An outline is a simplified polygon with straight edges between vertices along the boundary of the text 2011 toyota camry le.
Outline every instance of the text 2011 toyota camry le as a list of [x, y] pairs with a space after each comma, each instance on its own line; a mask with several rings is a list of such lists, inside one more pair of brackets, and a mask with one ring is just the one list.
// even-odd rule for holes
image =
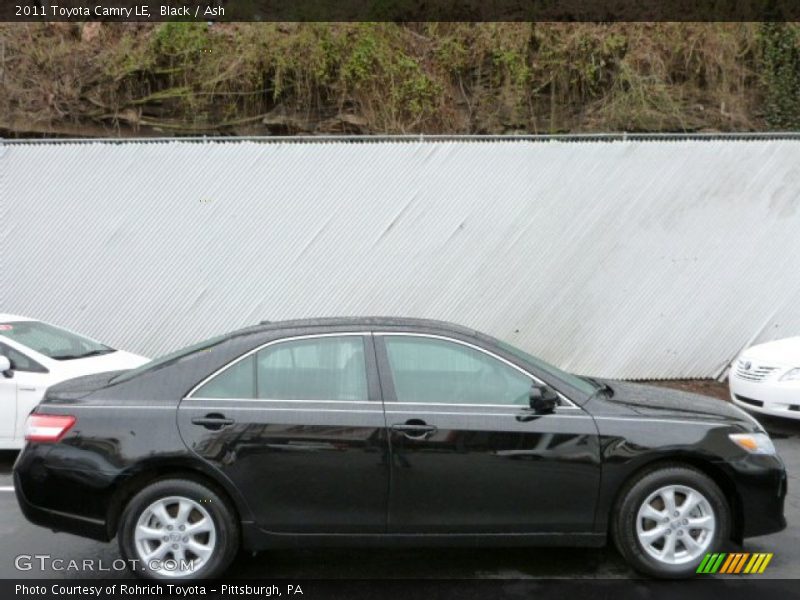
[[705, 554], [746, 538], [784, 529], [785, 469], [766, 433], [753, 418], [731, 404], [673, 391], [621, 382], [601, 382], [565, 373], [501, 341], [458, 326], [421, 320], [365, 318], [285, 322], [259, 325], [218, 337], [129, 371], [81, 377], [52, 387], [27, 423], [27, 444], [15, 465], [15, 491], [27, 519], [44, 526], [102, 540], [118, 539], [121, 552], [138, 573], [159, 578], [212, 577], [226, 569], [240, 547], [252, 550], [290, 545], [386, 543], [391, 544], [602, 545], [611, 539], [634, 568], [654, 576], [675, 577], [693, 573]]

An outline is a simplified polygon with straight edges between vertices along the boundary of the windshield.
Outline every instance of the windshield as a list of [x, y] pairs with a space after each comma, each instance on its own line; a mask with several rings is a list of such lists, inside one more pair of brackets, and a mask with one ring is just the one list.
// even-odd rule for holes
[[229, 338], [231, 334], [223, 334], [174, 351], [156, 358], [145, 364], [114, 377], [111, 381], [115, 383], [126, 381], [142, 373], [160, 366], [172, 361], [177, 361], [185, 357], [200, 351], [205, 350]]
[[564, 371], [503, 341], [497, 340], [496, 343], [503, 349], [521, 359], [531, 364], [540, 370], [553, 376], [554, 377], [583, 392], [590, 395], [597, 392], [598, 386], [590, 381], [581, 377]]
[[39, 353], [55, 360], [66, 360], [82, 358], [114, 352], [115, 350], [105, 345], [54, 326], [38, 321], [17, 321], [0, 323], [0, 335], [18, 342]]

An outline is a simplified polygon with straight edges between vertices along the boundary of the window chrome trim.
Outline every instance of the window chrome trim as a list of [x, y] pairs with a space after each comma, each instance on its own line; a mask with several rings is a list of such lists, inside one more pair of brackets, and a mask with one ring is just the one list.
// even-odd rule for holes
[[695, 420], [685, 419], [687, 420], [653, 417], [642, 417], [634, 416], [624, 417], [602, 416], [592, 416], [597, 421], [610, 421], [644, 423], [675, 423], [680, 424], [703, 425], [728, 426], [724, 421], [702, 420]]
[[[408, 410], [392, 411], [388, 410], [384, 412], [388, 415], [435, 415], [458, 416], [500, 417], [520, 417], [520, 412], [512, 413], [477, 412], [443, 411], [414, 411]], [[555, 412], [551, 413], [538, 415], [531, 415], [540, 418], [553, 418], [588, 419], [593, 420], [591, 416], [585, 413], [579, 414], [562, 414]], [[512, 407], [512, 405], [501, 405], [507, 408]]]
[[[218, 375], [266, 347], [281, 343], [299, 340], [333, 337], [342, 337], [357, 336], [362, 337], [369, 336], [371, 332], [358, 331], [360, 332], [338, 332], [301, 335], [281, 338], [269, 341], [253, 349], [224, 365], [202, 380], [191, 389], [181, 400], [201, 399], [218, 401], [235, 400], [237, 399], [225, 399], [213, 398], [193, 397], [194, 392]], [[316, 400], [298, 400], [298, 402], [319, 402]], [[256, 398], [247, 400], [260, 401], [265, 401], [261, 399]], [[365, 375], [369, 378], [365, 364]]]
[[210, 398], [198, 396], [199, 397], [187, 397], [183, 400], [191, 401], [214, 402], [249, 402], [272, 403], [311, 403], [334, 404], [359, 404], [374, 405], [378, 402], [369, 400], [329, 400], [321, 399], [317, 400], [299, 399], [260, 398]]
[[[198, 396], [183, 398], [187, 401], [210, 402], [248, 402], [271, 403], [309, 403], [332, 404], [361, 404], [372, 405], [377, 403], [375, 401], [365, 400], [334, 400], [320, 399], [316, 400], [296, 399], [264, 398], [210, 398]], [[525, 405], [499, 404], [468, 404], [417, 402], [384, 402], [383, 404], [387, 407], [401, 408], [405, 406], [412, 407], [416, 407], [422, 404], [428, 406], [439, 407], [492, 408], [507, 408], [517, 406], [521, 408], [529, 408]], [[556, 410], [580, 410], [578, 407], [570, 406], [557, 406]]]
[[[359, 331], [355, 332], [336, 332], [302, 335], [276, 339], [265, 343], [251, 350], [218, 369], [195, 385], [181, 400], [197, 400], [229, 402], [286, 402], [309, 403], [353, 403], [374, 404], [374, 401], [321, 400], [291, 400], [250, 398], [246, 399], [226, 398], [208, 398], [192, 395], [209, 381], [241, 361], [263, 349], [276, 344], [298, 340], [337, 337], [357, 336], [361, 337], [370, 336], [397, 336], [418, 337], [443, 340], [471, 348], [488, 356], [514, 369], [542, 385], [548, 385], [544, 381], [523, 368], [500, 356], [480, 346], [461, 340], [442, 335], [411, 332], [375, 331]], [[418, 406], [422, 404], [461, 407], [501, 407], [506, 408], [519, 405], [501, 404], [480, 404], [419, 403], [383, 402], [385, 406], [403, 405]], [[555, 390], [559, 397], [564, 403], [556, 408], [563, 410], [583, 410], [559, 390]]]
[[[64, 408], [70, 408], [71, 410], [90, 409], [118, 409], [141, 410], [177, 410], [175, 405], [162, 406], [136, 405], [128, 405], [122, 404], [112, 405], [98, 404], [94, 405], [57, 403], [52, 405], [48, 404], [47, 407], [54, 407], [59, 409]], [[53, 413], [48, 412], [44, 413], [38, 413], [45, 415], [58, 415], [62, 413]]]
[[[390, 336], [395, 336], [418, 337], [442, 340], [466, 346], [483, 353], [509, 366], [542, 385], [548, 385], [544, 381], [523, 368], [500, 356], [480, 346], [461, 340], [442, 335], [410, 332], [375, 331], [372, 335], [381, 337]], [[561, 400], [567, 403], [562, 406], [558, 407], [582, 410], [572, 400], [558, 390], [555, 390]], [[503, 404], [485, 406], [501, 406], [505, 407], [517, 405]], [[405, 404], [427, 404], [425, 403], [402, 403]], [[458, 405], [447, 404], [450, 406], [456, 406]], [[395, 403], [384, 403], [388, 405]], [[469, 406], [477, 406], [475, 405], [466, 405]]]
[[[248, 411], [273, 411], [296, 412], [323, 412], [318, 408], [275, 407], [252, 407], [208, 406], [197, 407], [192, 409], [215, 410]], [[323, 413], [357, 413], [383, 415], [383, 410], [379, 407], [377, 402], [373, 402], [376, 408], [372, 410], [339, 408], [337, 409], [325, 409]], [[315, 401], [306, 401], [310, 403]]]
[[[384, 402], [384, 405], [388, 407], [401, 407], [405, 406], [414, 407], [423, 404], [427, 406], [460, 407], [495, 408], [506, 408], [516, 406], [522, 408], [529, 408], [525, 405], [505, 404], [469, 404], [447, 403], [417, 402]], [[559, 405], [555, 408], [558, 410], [581, 410], [578, 406]]]

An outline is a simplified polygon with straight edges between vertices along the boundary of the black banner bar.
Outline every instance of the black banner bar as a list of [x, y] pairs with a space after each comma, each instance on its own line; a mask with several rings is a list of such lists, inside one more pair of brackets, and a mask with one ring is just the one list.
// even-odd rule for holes
[[218, 600], [258, 599], [327, 600], [373, 600], [377, 598], [389, 600], [437, 600], [447, 598], [462, 600], [491, 600], [500, 598], [545, 600], [570, 598], [576, 600], [582, 598], [624, 600], [628, 599], [667, 600], [689, 600], [723, 597], [727, 600], [751, 600], [759, 594], [764, 598], [790, 600], [800, 597], [800, 583], [796, 580], [772, 580], [757, 576], [744, 576], [727, 579], [710, 577], [678, 581], [640, 580], [567, 579], [563, 580], [318, 580], [224, 580], [191, 582], [151, 581], [136, 579], [93, 580], [89, 579], [33, 580], [0, 580], [0, 596], [5, 600], [84, 600], [91, 599], [114, 600], [151, 600], [183, 598]]
[[0, 21], [19, 22], [63, 21], [76, 22], [99, 21], [142, 22], [171, 21], [284, 21], [307, 22], [352, 21], [416, 22], [427, 21], [451, 22], [460, 21], [578, 21], [601, 22], [628, 21], [723, 21], [732, 22], [755, 21], [800, 21], [800, 1], [796, 0], [96, 0], [3, 0], [0, 4]]

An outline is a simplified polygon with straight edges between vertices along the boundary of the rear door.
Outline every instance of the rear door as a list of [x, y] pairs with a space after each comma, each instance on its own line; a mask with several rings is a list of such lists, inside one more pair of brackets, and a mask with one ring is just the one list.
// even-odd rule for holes
[[534, 415], [529, 407], [529, 393], [534, 380], [527, 372], [476, 345], [460, 340], [431, 335], [384, 333], [375, 336], [390, 439], [392, 466], [388, 530], [395, 533], [591, 533], [600, 478], [599, 441], [593, 418], [565, 398], [554, 414]]
[[339, 333], [301, 336], [271, 342], [243, 356], [200, 384], [178, 407], [179, 429], [189, 448], [224, 472], [244, 494], [260, 526], [267, 531], [314, 533], [384, 532], [388, 497], [387, 440], [371, 335], [360, 333]]

